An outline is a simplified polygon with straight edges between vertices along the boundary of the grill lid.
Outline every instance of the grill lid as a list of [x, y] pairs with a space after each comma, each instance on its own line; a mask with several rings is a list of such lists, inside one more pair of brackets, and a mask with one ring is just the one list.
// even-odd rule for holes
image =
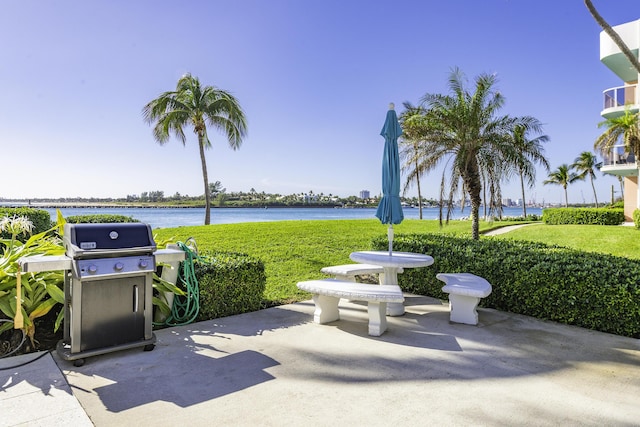
[[151, 228], [148, 224], [140, 223], [111, 223], [89, 224], [71, 224], [67, 223], [64, 227], [63, 243], [65, 247], [67, 256], [74, 258], [79, 258], [87, 256], [119, 256], [125, 253], [131, 254], [150, 253], [155, 251], [156, 245], [152, 235]]

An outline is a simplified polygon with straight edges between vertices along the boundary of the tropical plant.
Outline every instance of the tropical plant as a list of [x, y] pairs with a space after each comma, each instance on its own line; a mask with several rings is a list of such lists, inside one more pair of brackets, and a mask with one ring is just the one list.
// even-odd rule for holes
[[519, 155], [515, 160], [515, 169], [518, 174], [520, 179], [523, 205], [523, 218], [527, 216], [526, 209], [525, 182], [530, 189], [535, 185], [536, 171], [535, 164], [541, 164], [548, 173], [550, 167], [548, 161], [544, 156], [544, 151], [542, 144], [549, 140], [548, 135], [540, 135], [530, 138], [528, 134], [535, 133], [539, 133], [543, 127], [538, 120], [533, 118], [526, 118], [526, 124], [519, 124], [514, 127], [511, 135], [513, 139], [513, 143]]
[[[18, 278], [21, 268], [18, 261], [21, 257], [37, 255], [61, 255], [64, 251], [59, 238], [53, 232], [61, 228], [61, 222], [49, 230], [31, 236], [23, 243], [16, 239], [21, 234], [27, 235], [31, 232], [32, 224], [23, 217], [5, 217], [0, 222], [0, 229], [11, 234], [11, 239], [0, 239], [0, 248], [2, 252], [0, 259], [0, 311], [9, 319], [22, 319], [23, 324], [11, 321], [1, 323], [0, 328], [0, 333], [13, 328], [22, 329], [26, 336], [33, 342], [35, 331], [35, 319], [46, 315], [58, 303], [64, 303], [64, 294], [63, 289], [64, 277], [62, 271], [53, 271], [34, 273], [26, 273], [21, 278], [20, 297], [18, 297]], [[62, 309], [56, 318], [55, 329], [58, 328], [63, 318]]]
[[425, 171], [420, 150], [420, 140], [427, 138], [432, 127], [429, 123], [429, 117], [425, 109], [418, 106], [414, 106], [408, 102], [403, 103], [405, 110], [400, 116], [399, 119], [403, 132], [399, 140], [399, 153], [402, 160], [402, 172], [406, 175], [406, 179], [403, 191], [404, 196], [412, 184], [415, 180], [418, 194], [419, 219], [423, 219], [423, 208], [420, 182], [420, 178]]
[[571, 167], [577, 171], [576, 180], [585, 180], [588, 175], [594, 195], [595, 203], [595, 207], [598, 208], [598, 201], [594, 183], [595, 178], [596, 180], [595, 169], [600, 169], [602, 162], [598, 162], [596, 155], [588, 151], [584, 151], [575, 159]]
[[550, 173], [547, 180], [543, 181], [543, 185], [551, 184], [560, 185], [563, 187], [565, 196], [565, 207], [568, 207], [568, 197], [567, 188], [569, 184], [573, 182], [577, 179], [577, 175], [572, 171], [570, 166], [566, 164], [562, 164], [555, 170]]
[[175, 91], [164, 92], [157, 98], [146, 104], [143, 110], [144, 119], [149, 124], [155, 123], [153, 131], [155, 140], [162, 145], [168, 142], [171, 133], [186, 146], [185, 127], [192, 126], [194, 132], [197, 136], [203, 177], [205, 201], [205, 225], [210, 225], [211, 195], [209, 189], [208, 175], [205, 156], [205, 149], [209, 149], [212, 145], [208, 136], [207, 125], [224, 133], [228, 141], [230, 147], [234, 150], [238, 149], [242, 143], [247, 131], [247, 123], [245, 115], [237, 99], [227, 91], [211, 86], [202, 86], [198, 78], [187, 74], [179, 79]]
[[433, 117], [430, 139], [422, 142], [422, 164], [426, 172], [443, 163], [445, 167], [440, 184], [440, 222], [443, 216], [442, 208], [446, 205], [448, 222], [454, 203], [454, 195], [461, 189], [463, 193], [463, 201], [468, 194], [471, 204], [472, 234], [473, 239], [479, 239], [479, 208], [482, 201], [481, 195], [483, 187], [489, 190], [489, 214], [501, 209], [500, 182], [505, 175], [508, 166], [513, 165], [518, 155], [509, 135], [514, 127], [523, 120], [497, 114], [505, 102], [504, 97], [494, 87], [496, 80], [496, 75], [480, 74], [475, 80], [475, 92], [469, 92], [465, 87], [465, 79], [463, 73], [455, 67], [449, 77], [450, 95], [426, 94], [421, 101]]
[[629, 109], [625, 109], [624, 114], [620, 116], [606, 119], [598, 124], [598, 127], [606, 127], [605, 132], [598, 137], [594, 144], [594, 148], [602, 153], [606, 153], [612, 150], [617, 143], [622, 140], [626, 151], [634, 154], [636, 160], [640, 154], [640, 112], [632, 113]]

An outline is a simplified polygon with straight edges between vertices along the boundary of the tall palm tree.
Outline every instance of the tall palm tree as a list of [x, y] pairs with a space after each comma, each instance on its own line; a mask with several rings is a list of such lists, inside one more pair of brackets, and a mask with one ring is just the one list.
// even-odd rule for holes
[[591, 0], [584, 0], [585, 5], [597, 23], [612, 40], [630, 62], [633, 67], [640, 73], [640, 62], [638, 59], [620, 37], [598, 12], [595, 8]]
[[599, 123], [597, 127], [607, 127], [606, 131], [597, 138], [593, 147], [603, 153], [609, 152], [621, 139], [626, 151], [634, 154], [636, 160], [640, 155], [640, 112], [633, 113], [627, 108], [623, 115], [616, 117], [607, 119]]
[[596, 155], [588, 151], [584, 151], [576, 158], [571, 166], [571, 167], [577, 171], [576, 180], [584, 180], [588, 176], [593, 190], [596, 209], [598, 206], [597, 196], [594, 184], [595, 178], [596, 180], [595, 169], [600, 169], [602, 162], [598, 162]]
[[526, 209], [525, 186], [525, 182], [530, 189], [535, 185], [536, 172], [535, 163], [540, 164], [548, 172], [550, 168], [548, 161], [544, 155], [544, 151], [542, 144], [549, 140], [548, 135], [539, 135], [530, 139], [529, 135], [540, 133], [542, 129], [542, 125], [537, 119], [529, 117], [523, 117], [521, 123], [514, 126], [511, 137], [518, 154], [515, 160], [515, 169], [520, 178], [523, 206], [523, 218], [527, 216]]
[[419, 210], [419, 219], [423, 219], [423, 211], [420, 178], [425, 171], [421, 160], [420, 143], [421, 139], [426, 138], [430, 130], [429, 120], [425, 109], [419, 106], [413, 106], [410, 102], [403, 103], [405, 110], [399, 118], [403, 133], [399, 141], [399, 153], [402, 160], [402, 172], [406, 175], [406, 179], [403, 191], [404, 195], [415, 180], [417, 186]]
[[550, 184], [560, 185], [563, 187], [565, 195], [565, 207], [568, 207], [568, 196], [567, 189], [568, 185], [576, 180], [576, 174], [571, 171], [571, 167], [566, 164], [562, 164], [555, 170], [550, 173], [547, 180], [543, 181], [543, 185]]
[[486, 185], [490, 190], [490, 208], [500, 206], [499, 195], [500, 182], [504, 172], [504, 159], [514, 159], [517, 154], [507, 135], [516, 122], [508, 116], [497, 115], [504, 104], [504, 98], [494, 87], [496, 80], [495, 75], [481, 74], [475, 78], [475, 91], [470, 93], [465, 87], [465, 79], [463, 73], [454, 67], [449, 78], [450, 95], [426, 94], [421, 101], [433, 115], [431, 138], [423, 143], [422, 150], [424, 170], [429, 171], [441, 163], [445, 167], [440, 184], [440, 221], [442, 221], [443, 207], [446, 203], [448, 221], [453, 208], [454, 196], [459, 189], [463, 189], [463, 200], [468, 193], [471, 204], [472, 238], [479, 239], [479, 208], [482, 200], [483, 174], [486, 179]]
[[165, 144], [172, 134], [186, 146], [186, 138], [183, 128], [191, 126], [197, 136], [203, 176], [205, 200], [205, 226], [210, 224], [211, 195], [209, 189], [208, 176], [205, 155], [205, 149], [209, 149], [212, 145], [208, 137], [207, 126], [212, 127], [224, 133], [231, 148], [235, 150], [239, 148], [242, 143], [247, 131], [247, 124], [245, 115], [237, 99], [227, 91], [211, 86], [202, 86], [198, 78], [187, 73], [178, 80], [175, 91], [164, 92], [158, 98], [151, 101], [143, 107], [143, 114], [145, 121], [149, 124], [155, 123], [153, 131], [155, 140], [161, 145]]

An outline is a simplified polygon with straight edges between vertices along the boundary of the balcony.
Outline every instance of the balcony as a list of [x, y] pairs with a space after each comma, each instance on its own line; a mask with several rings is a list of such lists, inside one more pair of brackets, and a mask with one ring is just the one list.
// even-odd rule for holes
[[625, 151], [624, 145], [620, 144], [615, 146], [607, 153], [602, 153], [603, 159], [603, 164], [600, 170], [601, 172], [619, 176], [638, 176], [638, 166], [634, 155]]
[[637, 98], [638, 93], [637, 84], [621, 86], [608, 89], [603, 92], [604, 98], [604, 108], [600, 115], [606, 118], [614, 117], [622, 114], [626, 108], [631, 108], [632, 111], [637, 111], [640, 103]]

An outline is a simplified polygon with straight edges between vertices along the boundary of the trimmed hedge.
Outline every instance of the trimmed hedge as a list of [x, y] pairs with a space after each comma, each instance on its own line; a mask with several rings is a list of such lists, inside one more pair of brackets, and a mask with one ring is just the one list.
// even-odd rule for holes
[[618, 208], [548, 208], [543, 210], [543, 220], [545, 224], [553, 225], [566, 224], [597, 225], [619, 225], [625, 222], [624, 211]]
[[[49, 230], [53, 225], [50, 215], [46, 210], [30, 208], [28, 207], [21, 207], [17, 208], [0, 208], [0, 218], [9, 217], [26, 217], [34, 226], [32, 234], [33, 235]], [[4, 233], [0, 233], [0, 238], [10, 238], [11, 236], [6, 232]], [[25, 236], [18, 236], [18, 239], [22, 240]]]
[[200, 304], [200, 309], [197, 321], [206, 320], [260, 310], [266, 283], [266, 277], [263, 262], [245, 254], [233, 253], [206, 253], [201, 255], [201, 260], [195, 263], [195, 274], [199, 284]]
[[638, 229], [640, 229], [640, 209], [636, 209], [635, 211], [634, 209], [632, 216], [635, 228]]
[[[608, 255], [583, 252], [567, 248], [531, 242], [500, 240], [487, 237], [480, 240], [432, 234], [398, 235], [394, 240], [394, 250], [427, 254], [434, 257], [434, 265], [417, 269], [406, 269], [404, 273], [398, 276], [400, 285], [404, 291], [447, 300], [449, 296], [440, 290], [444, 284], [435, 277], [437, 273], [469, 272], [485, 278], [493, 285], [492, 295], [481, 300], [481, 306], [521, 314], [629, 337], [640, 338], [640, 261]], [[376, 250], [385, 250], [388, 246], [387, 239], [382, 236], [373, 240], [372, 246]]]
[[124, 223], [141, 222], [133, 217], [123, 215], [107, 214], [93, 214], [91, 215], [86, 215], [70, 216], [65, 219], [67, 223], [72, 223], [76, 224], [81, 223]]

